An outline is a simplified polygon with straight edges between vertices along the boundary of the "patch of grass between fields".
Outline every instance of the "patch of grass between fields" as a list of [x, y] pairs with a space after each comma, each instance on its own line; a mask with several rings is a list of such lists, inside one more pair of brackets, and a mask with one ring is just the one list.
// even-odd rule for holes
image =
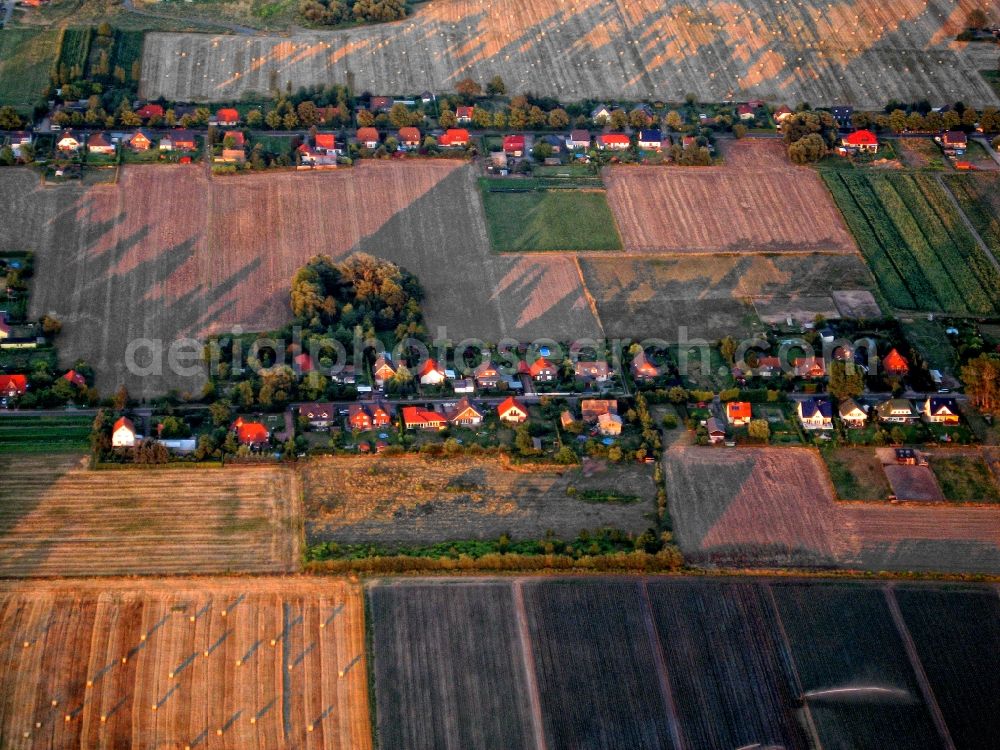
[[533, 181], [480, 179], [480, 187], [491, 246], [495, 252], [544, 251], [582, 251], [621, 250], [622, 245], [620, 236], [603, 190], [564, 188], [550, 189]]
[[972, 456], [933, 456], [929, 463], [938, 481], [945, 498], [954, 502], [1000, 503], [1000, 488], [982, 457]]
[[26, 114], [41, 97], [49, 81], [49, 72], [57, 54], [57, 32], [53, 30], [15, 29], [4, 29], [0, 34], [0, 104], [9, 104]]

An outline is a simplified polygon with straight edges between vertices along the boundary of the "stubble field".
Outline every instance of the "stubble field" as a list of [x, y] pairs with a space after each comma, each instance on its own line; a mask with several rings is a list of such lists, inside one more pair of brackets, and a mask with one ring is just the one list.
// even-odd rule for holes
[[665, 468], [668, 498], [676, 539], [687, 559], [708, 563], [801, 565], [879, 570], [955, 571], [994, 574], [1000, 572], [1000, 509], [988, 507], [937, 507], [835, 502], [833, 488], [820, 456], [811, 449], [749, 448], [725, 451], [675, 445], [666, 451]]
[[855, 253], [856, 246], [829, 194], [815, 170], [790, 164], [780, 141], [744, 140], [728, 144], [725, 150], [726, 163], [721, 166], [666, 169], [659, 167], [618, 167], [605, 170], [608, 200], [622, 234], [626, 253], [697, 253], [810, 252]]
[[224, 469], [184, 468], [151, 470], [87, 471], [79, 455], [21, 455], [0, 456], [0, 575], [11, 577], [251, 572], [286, 572], [296, 570], [300, 561], [301, 512], [297, 477], [289, 470], [275, 466], [246, 466]]
[[[208, 180], [200, 167], [125, 167], [118, 186], [39, 188], [36, 175], [25, 170], [6, 170], [0, 178], [0, 250], [25, 249], [37, 251], [31, 314], [54, 313], [64, 324], [59, 350], [67, 365], [81, 357], [94, 365], [102, 392], [112, 392], [122, 383], [137, 397], [161, 395], [172, 388], [196, 393], [205, 378], [196, 356], [179, 361], [188, 371], [168, 367], [169, 346], [178, 339], [228, 331], [238, 324], [245, 330], [270, 330], [289, 320], [288, 290], [294, 271], [314, 254], [325, 253], [339, 259], [357, 250], [393, 260], [417, 275], [426, 291], [425, 314], [434, 335], [441, 326], [455, 341], [470, 335], [494, 342], [505, 335], [524, 340], [545, 336], [563, 340], [600, 334], [600, 326], [584, 292], [579, 271], [571, 258], [554, 256], [504, 257], [491, 253], [471, 168], [453, 160], [406, 164], [365, 164], [353, 169], [315, 176], [288, 172]], [[128, 343], [138, 339], [162, 342], [161, 371], [126, 368]], [[141, 367], [151, 365], [144, 346], [135, 359]]]
[[522, 0], [500, 3], [487, 0], [438, 0], [420, 7], [411, 17], [397, 23], [333, 32], [298, 32], [289, 37], [253, 37], [155, 33], [148, 36], [144, 52], [142, 96], [178, 100], [235, 100], [248, 93], [283, 89], [289, 80], [294, 87], [352, 81], [352, 89], [389, 93], [450, 90], [466, 75], [485, 80], [500, 73], [512, 90], [575, 100], [590, 98], [646, 98], [680, 102], [690, 92], [703, 101], [756, 98], [827, 106], [848, 101], [859, 107], [878, 108], [890, 100], [950, 102], [960, 98], [972, 105], [996, 104], [998, 100], [960, 44], [951, 43], [976, 0], [907, 0], [889, 7], [874, 0], [847, 0], [834, 5], [815, 0], [795, 4], [713, 0], [703, 3], [609, 0]]
[[[653, 524], [655, 492], [651, 469], [644, 466], [621, 466], [585, 478], [579, 469], [518, 471], [506, 468], [495, 458], [470, 458], [443, 460], [404, 457], [381, 460], [366, 458], [316, 458], [303, 466], [307, 540], [311, 543], [331, 540], [339, 543], [424, 544], [470, 539], [495, 539], [506, 533], [514, 540], [541, 539], [549, 529], [562, 538], [574, 538], [582, 529], [593, 530], [609, 527], [639, 534]], [[571, 487], [579, 491], [614, 491], [643, 499], [629, 504], [586, 502], [566, 493]]]
[[[934, 747], [988, 748], [996, 701], [987, 676], [997, 660], [994, 647], [1000, 601], [993, 587], [915, 584], [898, 585], [765, 579], [652, 579], [583, 577], [572, 579], [375, 580], [368, 588], [379, 744], [386, 750], [437, 748], [639, 748], [708, 750], [723, 747], [847, 748]], [[947, 610], [951, 615], [939, 621], [931, 615]]]
[[0, 585], [0, 745], [11, 750], [70, 750], [76, 748], [205, 748], [247, 750], [299, 747], [314, 750], [365, 750], [371, 746], [364, 639], [364, 610], [360, 586], [339, 580], [233, 578], [101, 582], [85, 581]]

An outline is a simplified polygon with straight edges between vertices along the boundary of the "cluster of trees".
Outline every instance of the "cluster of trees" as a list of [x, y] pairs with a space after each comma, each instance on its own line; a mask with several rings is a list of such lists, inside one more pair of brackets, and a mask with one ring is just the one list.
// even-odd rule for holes
[[[53, 369], [53, 363], [46, 359], [39, 358], [34, 360], [30, 369], [27, 373], [29, 388], [27, 392], [19, 397], [18, 404], [19, 408], [51, 408], [61, 406], [71, 402], [79, 406], [93, 406], [101, 400], [96, 389], [90, 386], [80, 387], [68, 381]], [[84, 362], [79, 360], [73, 368], [89, 382], [93, 380], [91, 368]]]
[[831, 113], [824, 111], [803, 111], [796, 113], [785, 119], [783, 126], [783, 137], [788, 149], [789, 158], [795, 163], [804, 164], [818, 161], [827, 155], [829, 148], [836, 144], [838, 126]]
[[928, 103], [924, 102], [910, 108], [892, 105], [888, 112], [876, 114], [857, 112], [852, 116], [852, 126], [859, 128], [875, 128], [896, 133], [905, 132], [928, 132], [935, 133], [945, 130], [952, 130], [964, 128], [970, 130], [979, 124], [986, 133], [1000, 131], [1000, 112], [994, 107], [987, 107], [981, 113], [972, 107], [967, 107], [961, 102], [957, 102], [954, 107], [944, 112], [933, 111]]
[[353, 3], [342, 0], [306, 0], [298, 7], [302, 16], [312, 23], [327, 25], [339, 25], [354, 22], [384, 22], [398, 20], [406, 16], [408, 10], [406, 0], [357, 0]]
[[988, 412], [993, 412], [1000, 408], [1000, 356], [992, 354], [982, 354], [969, 360], [961, 369], [961, 378], [965, 386], [965, 393], [976, 407]]

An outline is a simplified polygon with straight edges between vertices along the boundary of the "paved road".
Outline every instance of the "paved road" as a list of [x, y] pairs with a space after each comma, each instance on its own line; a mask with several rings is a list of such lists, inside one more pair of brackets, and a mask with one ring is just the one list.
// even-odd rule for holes
[[4, 7], [4, 12], [2, 20], [3, 28], [8, 28], [15, 6], [15, 0], [6, 0]]

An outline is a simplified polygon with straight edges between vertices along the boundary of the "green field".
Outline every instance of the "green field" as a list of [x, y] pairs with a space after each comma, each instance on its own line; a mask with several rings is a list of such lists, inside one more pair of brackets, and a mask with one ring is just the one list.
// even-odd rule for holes
[[87, 450], [89, 443], [89, 434], [93, 418], [85, 415], [45, 416], [12, 416], [0, 414], [0, 453], [43, 453], [76, 452]]
[[881, 465], [873, 450], [868, 448], [830, 448], [820, 452], [827, 465], [838, 499], [851, 501], [886, 500], [891, 492], [889, 484]]
[[944, 178], [946, 184], [985, 243], [995, 257], [1000, 256], [1000, 175], [987, 173], [974, 174], [949, 175]]
[[1000, 287], [1000, 275], [965, 227], [942, 187], [932, 175], [875, 173], [857, 170], [853, 172], [824, 171], [823, 178], [831, 191], [878, 282], [881, 291], [891, 305], [899, 309], [947, 312], [962, 315], [991, 315], [1000, 310], [1000, 299], [995, 291]]
[[76, 78], [86, 75], [94, 33], [92, 27], [83, 28], [67, 28], [62, 31], [59, 53], [57, 64], [60, 68], [64, 66], [75, 73], [70, 76]]
[[621, 250], [621, 240], [603, 190], [550, 189], [539, 180], [499, 180], [481, 179], [480, 186], [491, 245], [495, 252], [540, 251], [584, 251]]
[[930, 466], [938, 480], [945, 498], [954, 502], [969, 502], [1000, 503], [1000, 488], [983, 458], [975, 456], [935, 456], [930, 459]]
[[58, 33], [54, 30], [14, 29], [4, 29], [0, 35], [0, 104], [12, 105], [28, 114], [31, 108], [41, 97], [49, 81], [49, 72], [56, 58]]

